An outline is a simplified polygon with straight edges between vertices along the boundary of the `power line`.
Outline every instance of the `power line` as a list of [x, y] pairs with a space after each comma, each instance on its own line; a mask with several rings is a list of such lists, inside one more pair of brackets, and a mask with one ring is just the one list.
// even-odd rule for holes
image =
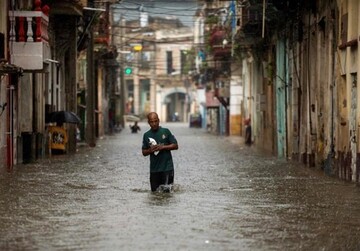
[[125, 1], [114, 5], [115, 13], [120, 12], [129, 19], [137, 19], [140, 13], [140, 8], [143, 6], [146, 11], [151, 15], [161, 15], [166, 16], [170, 15], [179, 17], [180, 21], [185, 24], [192, 24], [192, 22], [186, 19], [194, 17], [195, 13], [198, 8], [198, 4], [197, 1], [169, 1], [161, 2], [163, 1], [143, 1], [145, 2], [137, 1]]

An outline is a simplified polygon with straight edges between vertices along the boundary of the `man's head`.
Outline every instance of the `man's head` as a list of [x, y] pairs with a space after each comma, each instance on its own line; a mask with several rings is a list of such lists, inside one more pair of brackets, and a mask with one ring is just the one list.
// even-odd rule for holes
[[159, 121], [160, 123], [158, 116], [158, 114], [154, 112], [150, 112], [147, 117], [148, 119], [148, 124], [150, 125], [151, 129], [151, 130], [156, 131], [159, 129]]

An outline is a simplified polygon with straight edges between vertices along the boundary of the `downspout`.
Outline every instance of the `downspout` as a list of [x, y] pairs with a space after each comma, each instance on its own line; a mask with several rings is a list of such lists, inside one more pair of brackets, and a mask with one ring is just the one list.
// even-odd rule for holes
[[13, 94], [14, 90], [14, 86], [12, 82], [14, 81], [14, 77], [10, 75], [9, 78], [8, 97], [8, 104], [9, 102], [8, 109], [8, 113], [7, 134], [7, 167], [8, 171], [12, 171], [14, 163], [14, 155], [13, 151], [14, 141], [13, 135], [14, 137], [14, 115], [13, 111], [14, 107]]
[[284, 113], [285, 121], [285, 144], [285, 157], [288, 158], [288, 148], [289, 150], [288, 141], [288, 91], [289, 85], [288, 80], [289, 82], [288, 75], [288, 70], [287, 65], [288, 67], [287, 56], [287, 48], [288, 48], [287, 44], [287, 40], [285, 40], [284, 43], [285, 48], [284, 49], [284, 85], [285, 94], [284, 92], [285, 98], [285, 115]]
[[264, 38], [265, 34], [265, 24], [266, 16], [265, 18], [266, 6], [266, 0], [263, 0], [263, 4], [262, 17], [262, 38]]
[[[13, 167], [13, 143], [12, 136], [13, 136], [11, 128], [12, 128], [13, 121], [13, 109], [12, 98], [11, 98], [13, 86], [12, 84], [13, 78], [12, 74], [9, 74], [8, 79], [8, 84], [9, 82], [7, 89], [8, 89], [7, 100], [8, 105], [7, 110], [7, 123], [6, 127], [7, 127], [6, 131], [7, 151], [6, 155], [7, 155], [6, 161], [7, 165], [7, 171], [12, 171]], [[14, 11], [15, 7], [15, 1], [11, 0], [11, 10]], [[11, 58], [10, 49], [8, 49], [7, 57], [10, 62]], [[7, 20], [7, 27], [11, 27], [11, 25], [8, 18]], [[7, 43], [8, 48], [10, 48], [10, 43], [8, 38]]]

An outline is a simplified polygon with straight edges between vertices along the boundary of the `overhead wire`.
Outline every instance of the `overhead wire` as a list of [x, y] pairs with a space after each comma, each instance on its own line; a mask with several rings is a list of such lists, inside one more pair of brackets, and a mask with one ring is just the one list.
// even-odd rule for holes
[[[150, 17], [157, 17], [151, 15], [165, 15], [165, 18], [169, 16], [176, 17], [184, 24], [189, 23], [192, 27], [195, 21], [187, 21], [184, 23], [184, 20], [180, 20], [180, 18], [189, 17], [195, 17], [195, 12], [199, 9], [200, 5], [195, 1], [188, 1], [184, 0], [176, 2], [170, 2], [177, 5], [179, 4], [183, 5], [184, 2], [193, 3], [196, 5], [186, 8], [167, 7], [157, 6], [149, 6], [149, 4], [140, 3], [135, 1], [124, 1], [122, 3], [116, 4], [117, 7], [113, 9], [116, 14], [120, 14], [125, 20], [130, 21], [136, 20], [140, 18], [140, 13], [139, 8], [143, 5]], [[131, 37], [129, 36], [122, 36], [119, 34], [113, 34], [113, 36], [118, 37], [122, 37], [126, 39], [125, 43], [133, 41], [139, 40], [146, 42], [153, 42], [157, 44], [162, 43], [180, 44], [191, 45], [200, 45], [194, 43], [188, 39], [177, 41], [156, 41], [142, 37], [140, 38], [136, 36]], [[154, 68], [154, 64], [165, 64], [168, 62], [165, 60], [150, 60], [146, 61], [142, 61], [151, 65], [151, 69], [160, 70], [166, 70], [168, 67], [160, 67], [158, 66]], [[141, 67], [141, 59], [139, 63], [136, 58], [134, 61], [129, 61], [123, 60], [119, 63], [128, 64], [132, 64], [133, 67]], [[123, 26], [119, 28], [133, 28], [131, 29], [142, 28], [139, 26]], [[181, 61], [180, 57], [172, 57], [173, 61]], [[193, 13], [191, 14], [184, 14], [188, 11]], [[207, 62], [214, 61], [219, 61], [217, 60], [207, 60]], [[170, 3], [166, 1], [162, 3]], [[169, 15], [173, 13], [177, 15]], [[164, 12], [160, 11], [164, 9]]]
[[[166, 1], [166, 4], [170, 4], [172, 7], [165, 7], [157, 5], [162, 1], [154, 1], [145, 3], [141, 2], [133, 1], [124, 1], [114, 5], [113, 10], [117, 13], [121, 13], [126, 19], [131, 20], [139, 18], [140, 8], [143, 6], [146, 11], [150, 15], [173, 16], [177, 16], [183, 24], [192, 24], [192, 20], [185, 20], [186, 17], [193, 17], [195, 13], [199, 6], [197, 1], [185, 1], [188, 4], [193, 2], [193, 6], [183, 8], [184, 2], [183, 0], [178, 2], [174, 1], [170, 2]], [[167, 11], [160, 11], [165, 10]]]

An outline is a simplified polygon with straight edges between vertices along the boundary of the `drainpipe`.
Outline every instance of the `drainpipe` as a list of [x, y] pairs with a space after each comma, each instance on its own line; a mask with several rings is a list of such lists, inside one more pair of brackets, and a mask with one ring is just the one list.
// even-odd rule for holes
[[262, 19], [262, 38], [264, 38], [265, 34], [265, 20], [266, 16], [265, 18], [266, 6], [266, 0], [263, 0], [263, 4]]
[[13, 110], [14, 106], [13, 97], [14, 85], [12, 85], [13, 77], [14, 76], [9, 76], [9, 82], [11, 83], [8, 89], [9, 90], [8, 101], [8, 108], [7, 137], [7, 167], [8, 171], [12, 171], [14, 163], [13, 156], [14, 158], [13, 149], [14, 141], [13, 137], [14, 127], [14, 117]]
[[285, 111], [284, 117], [285, 121], [285, 135], [284, 133], [285, 141], [285, 149], [284, 155], [285, 153], [285, 158], [288, 158], [289, 153], [288, 152], [289, 147], [288, 136], [288, 91], [289, 87], [288, 70], [287, 65], [288, 67], [287, 56], [287, 48], [288, 48], [287, 44], [287, 40], [285, 40], [284, 43], [284, 87], [285, 93], [284, 91], [285, 105], [284, 103]]

